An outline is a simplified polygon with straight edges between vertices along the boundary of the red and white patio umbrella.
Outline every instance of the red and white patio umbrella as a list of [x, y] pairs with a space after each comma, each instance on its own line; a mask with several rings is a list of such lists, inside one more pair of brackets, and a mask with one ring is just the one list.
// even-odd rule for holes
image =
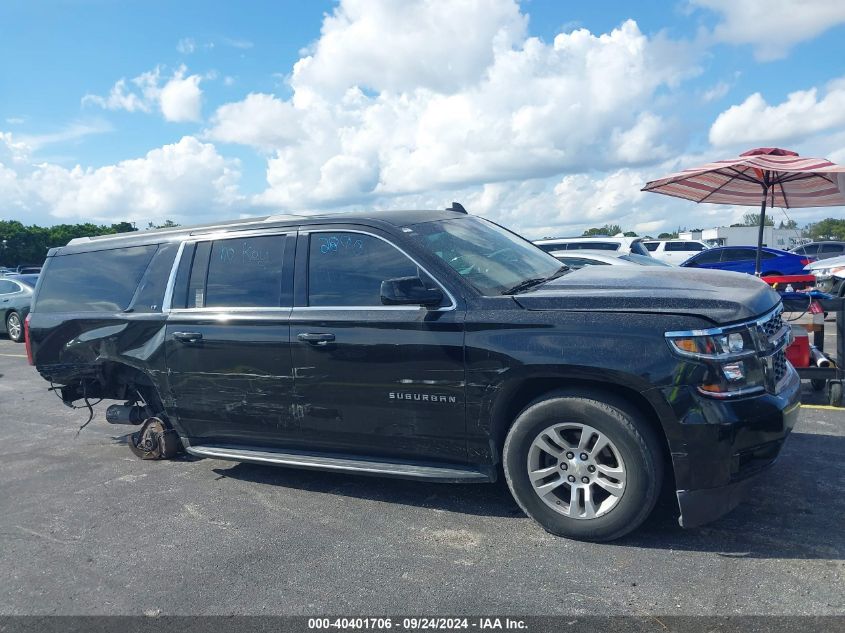
[[845, 206], [845, 166], [837, 165], [823, 158], [803, 158], [793, 151], [777, 148], [759, 148], [745, 152], [738, 157], [694, 167], [647, 183], [643, 190], [687, 199], [699, 203], [761, 206], [755, 273], [759, 276], [766, 206], [789, 208], [835, 206]]

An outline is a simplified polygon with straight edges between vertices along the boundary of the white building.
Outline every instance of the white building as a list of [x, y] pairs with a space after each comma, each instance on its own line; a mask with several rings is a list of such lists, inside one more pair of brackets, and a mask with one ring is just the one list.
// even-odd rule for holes
[[[679, 239], [698, 240], [706, 242], [712, 246], [756, 246], [759, 227], [742, 226], [740, 227], [719, 227], [697, 231], [687, 231], [679, 233]], [[801, 242], [801, 231], [797, 229], [782, 229], [769, 226], [765, 226], [763, 236], [763, 245], [774, 248], [787, 250]]]

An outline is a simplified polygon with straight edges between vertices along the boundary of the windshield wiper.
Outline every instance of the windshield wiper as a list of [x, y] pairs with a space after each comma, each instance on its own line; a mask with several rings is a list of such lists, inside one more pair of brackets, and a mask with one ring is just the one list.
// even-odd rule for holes
[[502, 295], [508, 295], [517, 294], [535, 286], [557, 278], [561, 276], [570, 270], [569, 266], [563, 265], [559, 269], [552, 274], [546, 277], [531, 278], [524, 280], [512, 287], [501, 292]]

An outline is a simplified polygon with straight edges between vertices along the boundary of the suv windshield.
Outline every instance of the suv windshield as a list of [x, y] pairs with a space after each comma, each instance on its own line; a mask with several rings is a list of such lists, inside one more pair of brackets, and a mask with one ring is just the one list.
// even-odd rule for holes
[[492, 223], [476, 217], [466, 217], [447, 220], [422, 223], [413, 227], [413, 235], [421, 241], [427, 249], [446, 262], [477, 290], [485, 295], [498, 295], [513, 291], [527, 282], [539, 282], [554, 276], [561, 271], [561, 262], [526, 240]]

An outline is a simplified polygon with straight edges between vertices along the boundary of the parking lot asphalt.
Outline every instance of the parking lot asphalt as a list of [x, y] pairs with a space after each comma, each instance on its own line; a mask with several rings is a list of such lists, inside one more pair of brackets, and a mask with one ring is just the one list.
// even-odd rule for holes
[[642, 529], [614, 544], [586, 544], [551, 536], [522, 514], [503, 485], [447, 485], [347, 476], [210, 460], [140, 461], [123, 444], [123, 429], [105, 424], [102, 405], [93, 423], [76, 436], [87, 413], [66, 409], [26, 361], [23, 347], [0, 339], [0, 614], [487, 614], [709, 614], [845, 614], [845, 411], [806, 408], [782, 455], [745, 504], [721, 520], [693, 531], [678, 528], [669, 496]]

